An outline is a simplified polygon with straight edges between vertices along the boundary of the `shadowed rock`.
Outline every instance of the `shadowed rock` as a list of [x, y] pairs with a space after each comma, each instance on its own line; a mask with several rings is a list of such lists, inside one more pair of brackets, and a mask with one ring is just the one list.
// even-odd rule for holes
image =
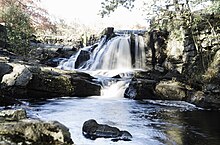
[[13, 67], [9, 65], [6, 63], [0, 62], [0, 81], [1, 81], [3, 76], [8, 73], [11, 73], [13, 71]]
[[132, 135], [127, 131], [120, 131], [118, 128], [109, 126], [109, 125], [102, 124], [98, 124], [94, 119], [90, 119], [90, 120], [85, 121], [83, 125], [82, 132], [85, 137], [90, 139], [95, 140], [97, 138], [112, 138], [112, 141], [124, 140], [125, 141], [131, 141]]
[[[7, 107], [5, 106], [9, 107], [7, 106], [19, 105], [23, 103], [19, 101], [14, 98], [10, 97], [8, 97], [0, 96], [0, 106]], [[0, 94], [1, 96], [1, 91]]]

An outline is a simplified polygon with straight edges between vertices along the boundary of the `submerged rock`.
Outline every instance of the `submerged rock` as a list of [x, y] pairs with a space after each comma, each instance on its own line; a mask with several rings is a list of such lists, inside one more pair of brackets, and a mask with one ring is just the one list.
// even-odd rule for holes
[[82, 132], [85, 137], [90, 139], [95, 140], [97, 138], [112, 138], [112, 141], [124, 140], [125, 141], [131, 141], [132, 135], [127, 131], [120, 131], [118, 128], [109, 126], [109, 125], [102, 124], [98, 124], [95, 119], [92, 119], [85, 121], [82, 128]]
[[70, 139], [70, 134], [69, 129], [62, 124], [56, 121], [46, 122], [40, 120], [36, 120], [27, 118], [25, 110], [21, 109], [17, 110], [8, 110], [0, 111], [0, 144], [8, 144], [12, 145], [23, 144], [27, 144], [58, 145], [73, 145], [73, 142], [71, 138]]

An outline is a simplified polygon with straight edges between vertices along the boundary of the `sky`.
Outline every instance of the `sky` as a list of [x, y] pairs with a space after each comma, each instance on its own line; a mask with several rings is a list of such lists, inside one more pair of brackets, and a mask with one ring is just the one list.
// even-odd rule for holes
[[[80, 22], [87, 25], [93, 25], [102, 23], [104, 25], [120, 27], [128, 28], [136, 24], [138, 24], [145, 25], [146, 21], [144, 19], [141, 15], [141, 13], [138, 9], [134, 9], [133, 12], [131, 12], [125, 8], [120, 8], [110, 15], [110, 17], [106, 17], [103, 19], [99, 14], [98, 16], [99, 11], [101, 8], [101, 2], [105, 0], [42, 0], [42, 7], [43, 7], [48, 10], [48, 12], [52, 15], [63, 19], [67, 22], [79, 21]], [[137, 6], [138, 4], [134, 5]]]

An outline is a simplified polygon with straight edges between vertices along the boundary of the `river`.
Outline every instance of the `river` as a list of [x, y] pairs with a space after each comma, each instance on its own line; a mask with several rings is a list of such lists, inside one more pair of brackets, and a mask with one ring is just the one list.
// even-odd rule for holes
[[[131, 47], [131, 36], [121, 35], [108, 40], [106, 36], [104, 36], [95, 48], [91, 47], [82, 48], [76, 55], [74, 55], [60, 63], [58, 68], [66, 70], [80, 70], [91, 74], [102, 82], [102, 87], [101, 96], [92, 96], [84, 98], [74, 97], [69, 97], [53, 99], [39, 102], [30, 103], [28, 108], [28, 113], [32, 116], [45, 120], [56, 120], [67, 126], [70, 130], [72, 138], [76, 145], [218, 145], [220, 142], [220, 128], [219, 124], [220, 120], [220, 112], [210, 111], [199, 108], [189, 103], [178, 101], [154, 101], [150, 100], [138, 101], [124, 98], [124, 92], [132, 77], [131, 72], [137, 69], [142, 69], [146, 70], [146, 58], [143, 37], [135, 34], [135, 43], [134, 47]], [[90, 119], [94, 119], [99, 123], [117, 127], [121, 130], [128, 130], [133, 136], [132, 141], [124, 141], [112, 142], [111, 139], [107, 139], [99, 138], [95, 140], [86, 139], [82, 134], [82, 129], [83, 123]], [[117, 76], [117, 74], [120, 74], [120, 79], [112, 79], [113, 76]], [[93, 75], [91, 71], [96, 71]]]
[[[220, 142], [220, 128], [219, 124], [220, 120], [220, 112], [204, 110], [188, 103], [179, 101], [155, 101], [149, 100], [139, 101], [122, 98], [104, 98], [100, 96], [92, 96], [87, 98], [67, 97], [47, 100], [38, 102], [30, 103], [28, 108], [28, 113], [32, 116], [45, 120], [56, 120], [67, 126], [70, 130], [72, 138], [76, 145], [218, 145]], [[121, 130], [127, 130], [133, 135], [132, 141], [123, 141], [113, 142], [109, 139], [99, 138], [95, 140], [86, 139], [82, 134], [82, 124], [89, 119], [94, 119], [99, 123], [117, 127]]]

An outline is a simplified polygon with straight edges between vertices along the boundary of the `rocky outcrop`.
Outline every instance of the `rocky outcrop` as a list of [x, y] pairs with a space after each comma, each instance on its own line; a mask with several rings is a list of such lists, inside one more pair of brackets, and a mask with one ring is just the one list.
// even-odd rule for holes
[[39, 120], [27, 118], [26, 111], [22, 109], [18, 109], [20, 110], [6, 110], [0, 111], [0, 144], [8, 144], [12, 145], [23, 144], [37, 144], [58, 145], [73, 145], [73, 142], [71, 138], [70, 139], [70, 134], [69, 129], [62, 124], [56, 121], [47, 122]]
[[75, 64], [75, 68], [78, 68], [82, 66], [82, 63], [84, 65], [86, 61], [87, 61], [91, 58], [90, 57], [91, 52], [87, 50], [80, 50], [78, 53], [78, 57], [76, 59]]
[[187, 92], [187, 88], [186, 90], [185, 84], [182, 83], [177, 81], [172, 81], [173, 80], [169, 81], [161, 81], [156, 85], [155, 90], [158, 97], [159, 95], [159, 99], [166, 100], [186, 100], [187, 94], [186, 94]]
[[109, 126], [109, 125], [102, 124], [98, 124], [94, 119], [90, 119], [90, 120], [85, 121], [82, 128], [82, 132], [85, 137], [90, 139], [95, 140], [97, 138], [112, 138], [112, 141], [124, 140], [125, 141], [131, 141], [132, 137], [132, 135], [127, 131], [120, 131], [118, 128]]
[[[182, 92], [186, 89], [185, 87], [186, 85], [180, 82], [184, 81], [184, 77], [180, 74], [178, 72], [172, 71], [168, 71], [162, 70], [164, 71], [153, 70], [149, 70], [147, 71], [136, 71], [133, 75], [133, 77], [128, 87], [125, 91], [125, 97], [128, 98], [140, 100], [141, 99], [149, 99], [158, 100], [156, 99], [165, 100], [185, 100], [182, 98], [186, 98], [186, 94], [184, 97], [184, 93]], [[174, 94], [172, 93], [177, 93], [178, 91], [178, 94]], [[180, 94], [183, 95], [183, 96], [179, 96]]]
[[147, 99], [158, 99], [155, 95], [155, 90], [156, 82], [155, 80], [139, 79], [132, 79], [132, 81], [130, 83], [128, 87], [125, 91], [124, 97], [127, 98], [138, 100]]
[[[211, 109], [220, 109], [220, 90], [219, 81], [220, 71], [219, 67], [220, 63], [219, 32], [219, 15], [205, 13], [199, 12], [189, 13], [189, 11], [175, 12], [167, 11], [162, 15], [155, 18], [152, 22], [152, 30], [148, 33], [145, 34], [145, 44], [149, 48], [146, 52], [147, 60], [147, 65], [160, 72], [177, 72], [178, 76], [162, 75], [157, 80], [154, 91], [151, 90], [141, 83], [137, 86], [133, 81], [130, 85], [130, 88], [136, 88], [136, 93], [140, 90], [148, 90], [148, 92], [153, 92], [157, 99], [185, 100], [198, 106]], [[197, 18], [195, 22], [193, 18]], [[141, 92], [146, 94], [144, 91]], [[143, 84], [145, 84], [144, 80]]]
[[70, 46], [54, 45], [49, 45], [41, 44], [43, 45], [37, 48], [33, 48], [30, 52], [28, 57], [26, 60], [27, 62], [35, 64], [39, 64], [40, 63], [49, 66], [53, 67], [57, 67], [61, 61], [65, 58], [69, 58], [72, 54], [76, 53], [76, 49]]
[[3, 62], [0, 62], [0, 80], [2, 80], [2, 77], [6, 74], [11, 73], [13, 69], [12, 66], [9, 65]]
[[13, 68], [13, 71], [6, 74], [4, 72], [1, 82], [1, 93], [6, 96], [13, 96], [17, 98], [35, 98], [35, 99], [44, 97], [45, 98], [57, 97], [66, 96], [73, 96], [82, 97], [96, 95], [100, 95], [100, 85], [96, 84], [94, 78], [87, 74], [81, 72], [71, 71], [65, 71], [58, 69], [50, 67], [46, 67], [34, 66], [27, 65], [15, 63], [8, 63], [6, 64]]
[[[200, 87], [198, 88], [199, 83], [195, 86], [188, 84], [188, 83], [184, 76], [180, 74], [177, 72], [170, 72], [162, 73], [158, 71], [154, 70], [155, 71], [149, 70], [151, 71], [138, 71], [134, 73], [133, 78], [125, 91], [124, 97], [137, 100], [149, 99], [156, 100], [169, 100], [182, 101], [186, 101], [200, 107], [217, 110], [220, 108], [219, 89], [219, 82], [218, 78], [214, 78], [217, 79], [211, 83], [202, 84], [204, 88]], [[202, 91], [199, 90], [201, 89]]]

